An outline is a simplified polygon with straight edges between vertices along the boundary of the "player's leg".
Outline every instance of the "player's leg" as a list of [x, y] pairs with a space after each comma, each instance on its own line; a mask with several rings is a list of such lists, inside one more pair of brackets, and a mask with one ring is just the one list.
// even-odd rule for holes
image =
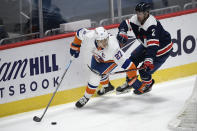
[[[114, 86], [110, 83], [109, 79], [109, 75], [106, 75], [102, 76], [100, 83], [102, 87], [100, 90], [98, 90], [97, 94], [99, 95], [103, 95], [107, 93], [112, 92], [114, 90]], [[99, 63], [102, 64], [102, 68], [99, 69], [99, 71], [101, 74], [105, 74], [109, 73], [117, 67], [117, 64], [113, 62], [109, 62], [111, 63]]]
[[99, 84], [101, 77], [96, 74], [92, 72], [90, 73], [90, 77], [88, 83], [88, 84], [85, 91], [84, 96], [82, 98], [81, 97], [79, 101], [77, 101], [75, 105], [76, 105], [76, 107], [80, 108], [84, 106], [89, 100], [91, 97], [95, 92]]
[[167, 59], [169, 57], [170, 53], [167, 54], [159, 57], [156, 57], [154, 60], [154, 69], [152, 70], [146, 70], [144, 69], [139, 71], [140, 76], [142, 80], [142, 81], [137, 80], [133, 85], [134, 90], [135, 88], [134, 93], [139, 95], [142, 94], [149, 92], [152, 90], [152, 87], [155, 82], [153, 78], [152, 80], [152, 74], [160, 68], [164, 63]]
[[[95, 92], [100, 82], [101, 77], [93, 72], [90, 72], [90, 74], [88, 84], [85, 91], [84, 95], [78, 102], [77, 100], [76, 107], [80, 108], [84, 106], [89, 100], [91, 97]], [[92, 57], [91, 64], [91, 68], [97, 71], [98, 71], [98, 69], [102, 66], [94, 59], [96, 58]]]
[[[116, 90], [116, 94], [120, 94], [127, 93], [131, 91], [132, 85], [137, 79], [137, 71], [136, 70], [132, 71], [126, 72], [126, 82], [122, 85], [118, 87], [117, 88]], [[136, 69], [136, 68], [135, 64], [131, 62], [131, 65], [128, 66], [130, 66], [129, 69]]]
[[154, 70], [149, 70], [143, 69], [139, 71], [140, 76], [142, 80], [142, 81], [137, 80], [135, 84], [134, 82], [134, 86], [133, 84], [135, 90], [134, 91], [135, 94], [141, 94], [146, 93], [152, 90], [152, 87], [154, 83], [154, 79], [152, 79], [152, 75], [161, 65], [161, 63], [156, 62], [158, 63], [153, 65], [155, 65]]
[[152, 89], [152, 87], [154, 83], [154, 79], [152, 79], [149, 81], [145, 81], [143, 80], [141, 81], [137, 79], [133, 85], [134, 91], [134, 93], [138, 95], [146, 93], [151, 91]]
[[[76, 107], [80, 108], [84, 106], [89, 100], [91, 97], [95, 92], [100, 82], [101, 78], [102, 77], [98, 75], [93, 72], [92, 73], [91, 71], [90, 76], [87, 87], [86, 88], [84, 95], [76, 104]], [[107, 73], [109, 71], [113, 70], [117, 65], [114, 63], [100, 63], [96, 61], [94, 57], [92, 57], [91, 64], [91, 68], [95, 70], [101, 74], [103, 73]], [[108, 76], [105, 78], [102, 79], [106, 81], [104, 82], [103, 80], [104, 85], [106, 86], [105, 89], [105, 93], [107, 93], [109, 85], [111, 89], [111, 85], [108, 80]], [[107, 88], [107, 92], [106, 90]], [[114, 87], [113, 88], [114, 90]]]
[[101, 86], [102, 86], [100, 90], [98, 90], [97, 94], [100, 95], [100, 96], [105, 94], [108, 93], [112, 92], [114, 90], [114, 86], [110, 83], [109, 78], [109, 76], [107, 75], [102, 77], [100, 82]]
[[[131, 54], [129, 58], [130, 61], [129, 61], [126, 63], [124, 64], [131, 64], [133, 65], [128, 65], [130, 66], [130, 69], [136, 69], [136, 68], [139, 64], [141, 62], [144, 60], [145, 50], [145, 48], [141, 45], [139, 45]], [[137, 71], [129, 71], [131, 72], [127, 72], [126, 75], [126, 81], [123, 85], [119, 86], [116, 90], [116, 94], [121, 94], [126, 93], [131, 91], [130, 89], [132, 88], [132, 84], [137, 80]], [[132, 64], [131, 62], [133, 62], [133, 64]]]

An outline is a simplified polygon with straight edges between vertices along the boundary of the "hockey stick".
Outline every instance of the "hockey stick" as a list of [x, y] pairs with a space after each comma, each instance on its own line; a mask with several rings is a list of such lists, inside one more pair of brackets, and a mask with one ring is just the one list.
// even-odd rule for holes
[[41, 122], [41, 121], [43, 118], [45, 114], [48, 109], [48, 108], [50, 105], [57, 91], [60, 86], [62, 81], [68, 70], [74, 58], [75, 57], [71, 57], [71, 58], [69, 62], [66, 67], [66, 69], [62, 76], [60, 81], [57, 86], [56, 90], [54, 91], [52, 96], [48, 104], [43, 113], [41, 117], [35, 116], [33, 118], [34, 121], [37, 122]]
[[90, 70], [94, 73], [100, 76], [111, 75], [113, 75], [127, 72], [131, 71], [135, 71], [145, 69], [142, 67], [134, 69], [130, 69], [121, 71], [114, 72], [110, 72], [106, 74], [101, 74], [97, 71], [93, 69], [88, 65], [87, 65]]

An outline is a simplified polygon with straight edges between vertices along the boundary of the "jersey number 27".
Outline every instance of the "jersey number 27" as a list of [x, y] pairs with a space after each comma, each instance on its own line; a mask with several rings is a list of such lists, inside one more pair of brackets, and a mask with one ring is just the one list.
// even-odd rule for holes
[[122, 55], [121, 51], [118, 51], [117, 54], [115, 54], [116, 59], [119, 60], [122, 56]]

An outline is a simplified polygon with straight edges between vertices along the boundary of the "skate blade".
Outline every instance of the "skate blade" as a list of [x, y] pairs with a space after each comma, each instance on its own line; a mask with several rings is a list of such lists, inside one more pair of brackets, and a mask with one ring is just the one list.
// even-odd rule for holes
[[115, 90], [112, 90], [108, 92], [100, 95], [97, 93], [98, 96], [103, 96], [109, 94], [114, 93]]
[[116, 95], [124, 94], [127, 93], [131, 92], [131, 89], [127, 89], [129, 90], [126, 90], [122, 92], [116, 91]]
[[114, 92], [116, 90], [113, 90], [109, 91], [106, 93], [102, 95], [105, 95], [110, 94]]

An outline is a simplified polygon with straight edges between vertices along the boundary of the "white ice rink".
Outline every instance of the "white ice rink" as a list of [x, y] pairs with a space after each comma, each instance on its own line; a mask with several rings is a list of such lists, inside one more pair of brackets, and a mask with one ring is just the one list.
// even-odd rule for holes
[[[185, 101], [191, 94], [196, 76], [190, 76], [192, 77], [183, 78], [159, 84], [155, 84], [151, 92], [140, 96], [135, 95], [131, 93], [121, 95], [117, 95], [114, 93], [109, 94], [105, 96], [93, 98], [89, 101], [85, 107], [81, 109], [76, 109], [73, 103], [66, 104], [53, 107], [51, 106], [43, 119], [39, 124], [33, 121], [33, 116], [41, 116], [44, 109], [25, 113], [2, 118], [0, 120], [0, 131], [62, 131], [169, 131], [167, 127], [168, 122], [180, 111], [183, 106]], [[57, 122], [57, 125], [51, 125], [51, 122]]]

